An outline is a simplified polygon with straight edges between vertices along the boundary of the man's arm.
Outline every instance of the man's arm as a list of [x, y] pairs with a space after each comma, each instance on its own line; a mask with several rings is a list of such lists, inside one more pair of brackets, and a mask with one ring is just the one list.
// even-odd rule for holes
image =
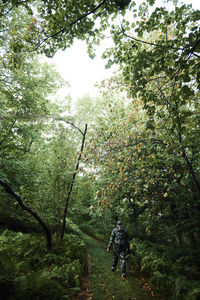
[[114, 241], [116, 233], [115, 234], [115, 229], [112, 230], [114, 231], [112, 231], [110, 239], [108, 244], [107, 251], [109, 251]]

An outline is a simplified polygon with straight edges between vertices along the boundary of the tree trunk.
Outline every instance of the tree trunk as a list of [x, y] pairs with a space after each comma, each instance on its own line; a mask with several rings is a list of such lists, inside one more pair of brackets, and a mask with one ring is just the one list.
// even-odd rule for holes
[[63, 239], [66, 223], [66, 219], [68, 208], [70, 198], [71, 192], [72, 194], [73, 186], [75, 181], [76, 175], [78, 171], [79, 166], [83, 151], [85, 142], [85, 139], [87, 131], [87, 124], [85, 124], [85, 129], [83, 133], [82, 141], [81, 145], [81, 149], [79, 153], [79, 155], [76, 166], [74, 173], [73, 171], [72, 181], [69, 189], [68, 194], [65, 201], [65, 207], [63, 217], [62, 231], [61, 232], [60, 241], [64, 240]]
[[16, 199], [18, 203], [21, 207], [21, 208], [25, 210], [35, 218], [40, 225], [44, 231], [46, 236], [46, 244], [48, 249], [51, 249], [52, 247], [51, 234], [47, 226], [46, 225], [35, 211], [34, 211], [23, 202], [19, 195], [16, 194], [8, 184], [4, 181], [0, 179], [0, 183], [4, 188], [7, 193], [11, 195]]

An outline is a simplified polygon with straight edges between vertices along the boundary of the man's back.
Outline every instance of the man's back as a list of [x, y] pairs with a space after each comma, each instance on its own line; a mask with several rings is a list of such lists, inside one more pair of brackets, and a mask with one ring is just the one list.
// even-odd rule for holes
[[125, 247], [126, 246], [128, 245], [128, 236], [126, 230], [121, 226], [117, 226], [115, 229], [115, 237], [114, 242], [116, 245], [120, 245]]

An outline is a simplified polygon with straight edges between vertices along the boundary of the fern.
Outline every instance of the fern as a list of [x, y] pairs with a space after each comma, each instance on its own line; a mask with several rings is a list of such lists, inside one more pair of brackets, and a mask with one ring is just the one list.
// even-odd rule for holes
[[[66, 235], [64, 239], [63, 244], [53, 248], [51, 252], [46, 250], [43, 246], [44, 240], [41, 236], [33, 234], [28, 234], [14, 233], [6, 229], [0, 236], [0, 286], [5, 292], [1, 298], [3, 299], [14, 298], [22, 300], [33, 299], [65, 299], [72, 299], [73, 295], [79, 291], [81, 286], [81, 279], [80, 279], [87, 268], [87, 258], [85, 245], [80, 237], [71, 233]], [[75, 227], [73, 231], [77, 230]]]
[[149, 277], [149, 282], [153, 285], [154, 289], [172, 299], [198, 299], [199, 293], [198, 289], [200, 285], [200, 280], [199, 282], [200, 275], [198, 267], [198, 253], [195, 252], [189, 249], [183, 249], [177, 248], [156, 244], [152, 242], [148, 241], [141, 241], [135, 239], [136, 248], [136, 252], [134, 256], [134, 268], [141, 271], [142, 274]]

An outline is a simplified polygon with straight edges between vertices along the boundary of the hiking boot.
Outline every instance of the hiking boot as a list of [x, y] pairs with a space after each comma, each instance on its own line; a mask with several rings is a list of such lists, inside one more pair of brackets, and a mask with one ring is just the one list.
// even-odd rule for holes
[[113, 272], [115, 272], [115, 268], [112, 267], [111, 270]]

